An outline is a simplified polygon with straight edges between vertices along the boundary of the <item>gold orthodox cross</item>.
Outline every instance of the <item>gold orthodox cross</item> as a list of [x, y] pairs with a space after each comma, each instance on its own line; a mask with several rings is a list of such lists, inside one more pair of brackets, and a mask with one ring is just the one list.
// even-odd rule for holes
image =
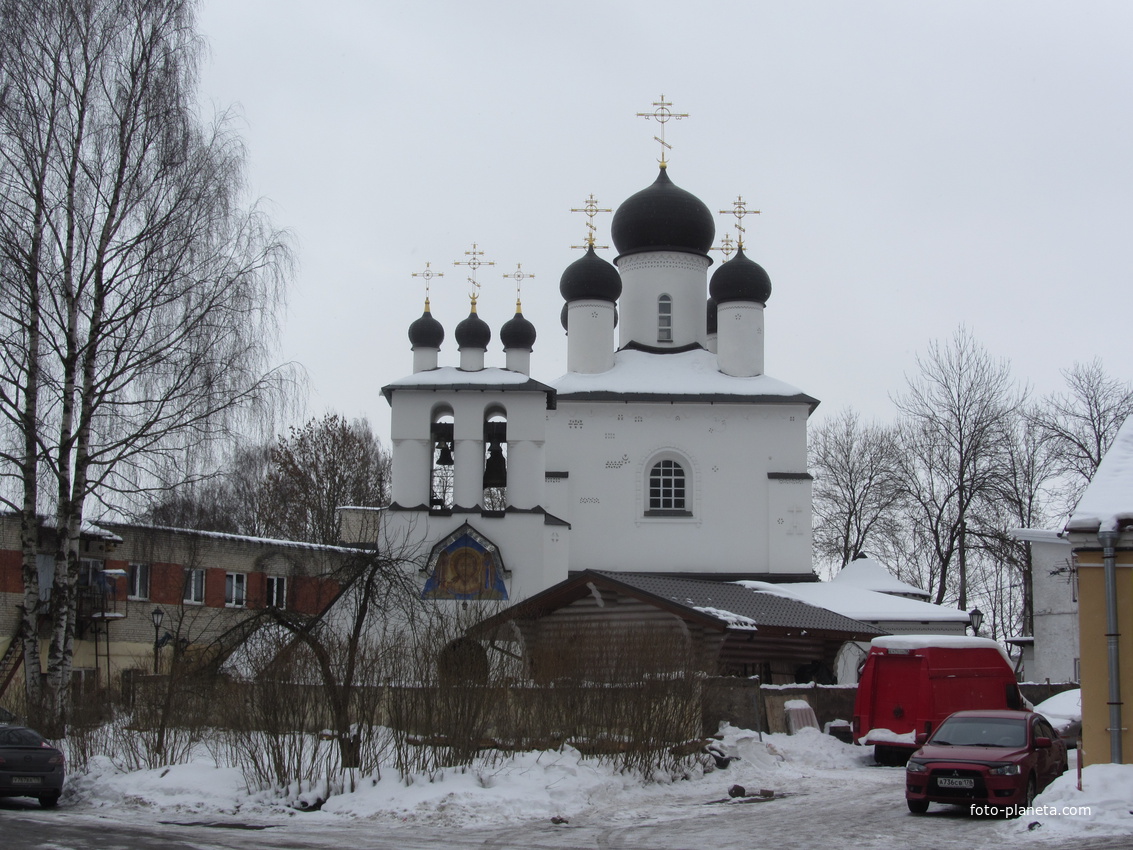
[[534, 278], [534, 274], [522, 272], [520, 263], [517, 263], [517, 267], [515, 272], [503, 274], [503, 277], [515, 280], [517, 293], [517, 313], [521, 307], [520, 294], [520, 287], [523, 279]]
[[435, 277], [444, 277], [443, 272], [434, 272], [431, 268], [430, 262], [426, 262], [424, 271], [412, 273], [411, 276], [424, 278], [425, 284], [425, 309], [429, 311], [430, 282]]
[[471, 249], [463, 253], [471, 259], [463, 261], [453, 261], [454, 266], [464, 265], [469, 267], [471, 273], [467, 280], [473, 285], [473, 290], [470, 294], [471, 303], [474, 311], [477, 302], [480, 286], [476, 278], [476, 271], [482, 265], [495, 265], [494, 261], [484, 261], [478, 258], [483, 256], [484, 252], [478, 249], [478, 245], [474, 242]]
[[660, 163], [662, 168], [666, 167], [666, 160], [665, 156], [666, 150], [671, 150], [671, 146], [665, 140], [665, 124], [670, 120], [674, 119], [679, 120], [690, 116], [686, 113], [675, 113], [670, 110], [672, 103], [665, 100], [663, 93], [658, 101], [653, 102], [654, 112], [638, 112], [635, 116], [655, 120], [660, 124], [660, 136], [655, 136], [655, 140], [661, 144], [662, 148]]
[[720, 246], [716, 246], [711, 250], [719, 250], [724, 254], [725, 262], [730, 259], [730, 255], [735, 249], [735, 244], [729, 234], [726, 234], [722, 237]]
[[595, 239], [596, 227], [593, 221], [595, 215], [600, 212], [611, 212], [612, 210], [608, 208], [600, 208], [592, 192], [586, 201], [584, 208], [572, 208], [570, 212], [581, 212], [585, 213], [588, 219], [586, 225], [588, 229], [588, 233], [584, 245], [572, 245], [572, 248], [599, 248], [606, 249], [610, 246], [604, 245], [599, 246], [595, 244]]
[[733, 210], [720, 210], [718, 214], [733, 214], [736, 218], [736, 226], [738, 237], [738, 248], [742, 250], [744, 246], [744, 233], [746, 232], [742, 222], [745, 216], [751, 214], [760, 214], [761, 210], [750, 210], [746, 208], [746, 205], [741, 196], [738, 196], [736, 201], [733, 201]]

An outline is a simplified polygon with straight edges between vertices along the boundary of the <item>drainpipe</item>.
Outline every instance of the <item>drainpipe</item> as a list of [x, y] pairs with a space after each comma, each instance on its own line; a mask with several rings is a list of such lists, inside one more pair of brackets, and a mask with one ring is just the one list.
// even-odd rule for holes
[[1116, 545], [1119, 535], [1118, 531], [1098, 531], [1098, 539], [1103, 549], [1103, 556], [1106, 610], [1106, 626], [1109, 696], [1108, 700], [1109, 710], [1110, 760], [1113, 764], [1123, 764], [1122, 741], [1122, 719], [1119, 670], [1119, 658], [1116, 577]]

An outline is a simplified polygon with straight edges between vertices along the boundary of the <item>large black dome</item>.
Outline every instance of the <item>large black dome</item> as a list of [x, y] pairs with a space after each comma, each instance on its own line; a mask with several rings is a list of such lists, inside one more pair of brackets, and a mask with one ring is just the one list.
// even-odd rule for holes
[[757, 302], [765, 305], [773, 287], [766, 271], [758, 264], [746, 257], [741, 246], [735, 256], [720, 266], [712, 275], [709, 287], [710, 294], [718, 305], [739, 301]]
[[654, 184], [633, 195], [620, 205], [614, 215], [611, 227], [612, 238], [620, 255], [657, 250], [673, 250], [707, 256], [715, 235], [715, 226], [711, 212], [705, 204], [693, 195], [672, 183], [664, 166]]
[[534, 325], [523, 316], [521, 311], [517, 308], [516, 314], [501, 327], [500, 336], [504, 349], [521, 349], [532, 350], [536, 338], [536, 330]]
[[491, 331], [489, 326], [476, 314], [474, 306], [468, 317], [461, 321], [456, 327], [455, 336], [459, 348], [475, 348], [486, 349], [491, 339]]
[[411, 345], [415, 348], [419, 347], [430, 348], [440, 348], [445, 336], [443, 326], [431, 314], [427, 304], [422, 316], [409, 325], [408, 335]]
[[616, 302], [622, 292], [622, 282], [619, 274], [613, 265], [597, 256], [593, 246], [588, 246], [586, 253], [567, 267], [560, 278], [560, 292], [565, 301], [592, 299]]

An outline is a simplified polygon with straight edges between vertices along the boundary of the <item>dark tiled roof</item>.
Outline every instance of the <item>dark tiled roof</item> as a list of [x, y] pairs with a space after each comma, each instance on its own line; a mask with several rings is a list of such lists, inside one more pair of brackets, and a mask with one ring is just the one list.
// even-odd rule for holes
[[690, 609], [717, 609], [750, 619], [760, 626], [842, 632], [873, 636], [885, 634], [883, 630], [825, 609], [770, 592], [754, 591], [737, 584], [672, 577], [653, 574], [595, 572], [594, 573], [680, 607]]

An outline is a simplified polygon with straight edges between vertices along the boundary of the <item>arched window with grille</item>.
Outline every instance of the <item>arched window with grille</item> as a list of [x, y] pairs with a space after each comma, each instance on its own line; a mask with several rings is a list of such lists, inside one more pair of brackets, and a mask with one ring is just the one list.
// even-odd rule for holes
[[673, 315], [673, 311], [672, 298], [666, 294], [662, 294], [658, 299], [658, 321], [657, 342], [664, 343], [672, 342], [673, 338], [673, 331], [672, 327]]
[[689, 502], [687, 496], [685, 469], [676, 460], [662, 459], [652, 466], [649, 475], [648, 513], [658, 515], [670, 514], [677, 515], [687, 515], [689, 511]]

